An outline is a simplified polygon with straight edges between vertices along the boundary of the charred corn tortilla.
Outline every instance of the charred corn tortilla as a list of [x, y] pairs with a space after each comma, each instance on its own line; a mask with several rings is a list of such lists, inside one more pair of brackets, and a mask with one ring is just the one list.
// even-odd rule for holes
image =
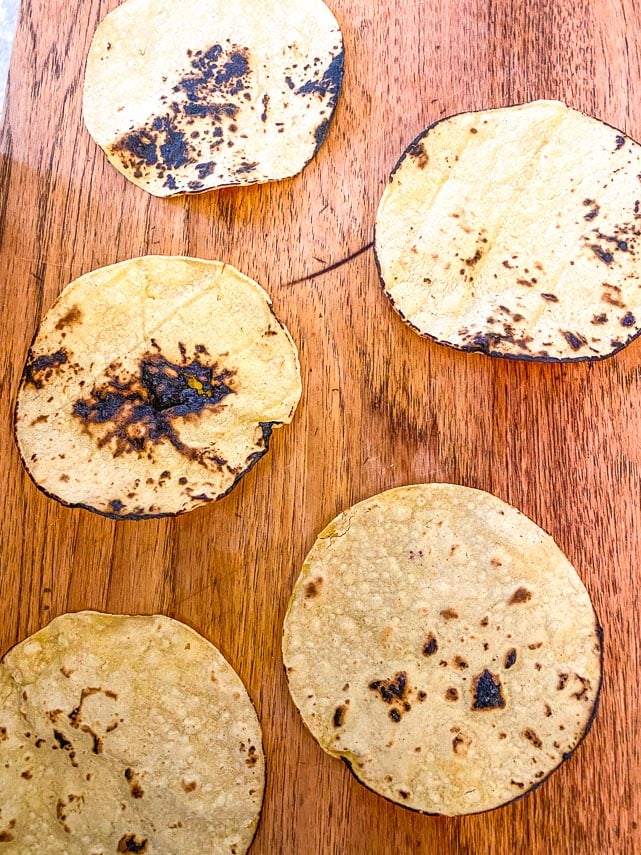
[[395, 168], [377, 213], [375, 249], [384, 288], [399, 314], [418, 332], [438, 342], [488, 355], [548, 361], [594, 360], [612, 355], [633, 340], [641, 329], [641, 268], [639, 262], [641, 226], [641, 147], [618, 130], [554, 101], [540, 101], [509, 108], [460, 114], [433, 124], [410, 145]]
[[127, 0], [103, 19], [96, 32], [87, 59], [83, 106], [86, 127], [113, 165], [131, 181], [156, 196], [170, 196], [228, 185], [251, 184], [289, 177], [299, 172], [313, 156], [325, 138], [341, 86], [343, 71], [343, 47], [339, 24], [322, 0], [242, 0], [232, 3], [216, 0]]
[[290, 601], [284, 627], [283, 653], [290, 691], [306, 725], [325, 751], [346, 761], [361, 782], [392, 801], [423, 812], [456, 815], [492, 809], [521, 796], [543, 781], [574, 749], [588, 729], [595, 711], [601, 680], [601, 635], [589, 597], [577, 574], [551, 538], [518, 511], [487, 493], [443, 483], [396, 488], [352, 507], [326, 526], [308, 555]]
[[261, 287], [227, 264], [180, 257], [147, 256], [93, 271], [70, 283], [45, 317], [28, 356], [18, 396], [16, 434], [22, 457], [36, 484], [57, 500], [119, 518], [136, 518], [181, 513], [225, 495], [266, 452], [272, 428], [291, 420], [301, 392], [298, 352], [288, 332], [274, 315], [270, 300]]
[[253, 706], [239, 677], [212, 644], [183, 624], [164, 616], [138, 617], [81, 612], [62, 616], [8, 652], [0, 664], [0, 790], [3, 794], [0, 827], [1, 851], [23, 855], [110, 855], [121, 852], [174, 855], [190, 852], [242, 855], [249, 847], [257, 826], [264, 788], [264, 764], [260, 726]]

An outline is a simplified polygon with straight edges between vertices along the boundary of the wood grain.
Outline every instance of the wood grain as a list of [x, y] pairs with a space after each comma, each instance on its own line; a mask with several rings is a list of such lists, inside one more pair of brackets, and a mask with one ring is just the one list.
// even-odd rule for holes
[[[404, 146], [432, 121], [452, 113], [544, 97], [559, 98], [641, 139], [641, 14], [637, 0], [388, 0], [331, 0], [347, 44], [343, 95], [326, 144], [301, 176], [285, 182], [166, 201], [150, 197], [115, 172], [87, 135], [80, 118], [84, 58], [96, 24], [115, 4], [114, 0], [25, 0], [20, 18], [0, 145], [0, 271], [2, 320], [0, 431], [3, 506], [0, 646], [4, 650], [64, 611], [91, 608], [121, 612], [163, 612], [187, 622], [215, 642], [240, 673], [259, 709], [268, 761], [268, 789], [253, 855], [387, 855], [391, 853], [572, 853], [641, 853], [640, 584], [641, 536], [641, 341], [599, 365], [535, 365], [470, 356], [422, 340], [401, 323], [381, 293], [371, 251], [322, 276], [291, 284], [370, 243], [376, 208], [388, 174]], [[486, 489], [520, 508], [551, 533], [574, 563], [592, 595], [605, 630], [606, 674], [599, 717], [583, 746], [544, 786], [524, 800], [489, 814], [457, 819], [423, 817], [386, 802], [361, 787], [340, 763], [323, 754], [305, 730], [287, 694], [280, 656], [281, 625], [291, 587], [315, 535], [339, 510], [388, 486], [440, 479]], [[271, 452], [224, 501], [173, 520], [118, 523], [59, 505], [39, 494], [22, 469], [13, 439], [12, 416], [22, 363], [40, 318], [66, 283], [87, 270], [148, 252], [185, 254], [227, 260], [263, 284], [300, 347], [305, 392], [293, 424], [274, 435]]]

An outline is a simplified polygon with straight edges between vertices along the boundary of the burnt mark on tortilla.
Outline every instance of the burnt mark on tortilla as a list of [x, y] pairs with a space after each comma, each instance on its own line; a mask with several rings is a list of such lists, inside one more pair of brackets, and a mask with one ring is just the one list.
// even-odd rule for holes
[[83, 314], [81, 310], [77, 305], [73, 305], [58, 321], [55, 326], [55, 329], [59, 331], [64, 329], [66, 327], [70, 327], [78, 323], [83, 318]]
[[391, 704], [406, 699], [409, 689], [407, 682], [407, 672], [397, 672], [392, 678], [371, 681], [368, 685], [369, 689], [380, 694], [382, 700], [386, 703]]
[[600, 325], [608, 322], [608, 316], [604, 313], [600, 313], [600, 314], [593, 316], [591, 323], [595, 325]]
[[445, 609], [440, 611], [440, 615], [446, 620], [458, 619], [458, 613], [452, 608], [449, 607]]
[[53, 733], [54, 738], [62, 750], [70, 751], [73, 747], [72, 743], [64, 737], [64, 736], [60, 731], [54, 730]]
[[261, 121], [266, 123], [267, 117], [267, 113], [270, 101], [270, 97], [268, 93], [265, 93], [262, 98], [263, 110], [261, 114]]
[[409, 691], [409, 686], [407, 682], [407, 672], [398, 672], [391, 678], [373, 681], [368, 684], [368, 688], [374, 692], [378, 692], [382, 700], [386, 703], [393, 707], [388, 714], [391, 720], [396, 723], [400, 722], [403, 714], [411, 709], [410, 704], [406, 701]]
[[586, 221], [591, 221], [597, 217], [600, 211], [600, 207], [594, 200], [585, 198], [583, 201], [583, 205], [587, 207], [592, 206], [590, 211], [583, 216]]
[[100, 447], [113, 442], [115, 457], [127, 452], [145, 452], [152, 446], [167, 440], [182, 454], [192, 460], [200, 460], [200, 453], [184, 444], [176, 433], [176, 420], [197, 417], [205, 410], [214, 408], [227, 396], [233, 393], [231, 383], [234, 373], [215, 364], [210, 366], [202, 363], [197, 355], [189, 362], [173, 363], [158, 353], [147, 353], [141, 358], [137, 375], [123, 379], [113, 367], [106, 383], [93, 389], [89, 398], [76, 400], [73, 409], [74, 414], [86, 425], [108, 425], [109, 429], [99, 440]]
[[124, 776], [129, 784], [132, 798], [138, 799], [143, 797], [144, 791], [140, 783], [137, 773], [131, 768], [127, 767], [124, 772]]
[[64, 348], [61, 348], [57, 351], [50, 354], [45, 354], [38, 357], [29, 359], [26, 364], [24, 371], [24, 379], [25, 383], [30, 383], [38, 389], [42, 388], [44, 382], [49, 380], [54, 370], [67, 363], [68, 359], [68, 354]]
[[559, 302], [559, 298], [555, 295], [551, 293], [541, 293], [541, 297], [545, 300], [549, 302]]
[[472, 710], [487, 710], [500, 708], [504, 708], [506, 704], [503, 694], [501, 681], [499, 676], [492, 674], [487, 668], [473, 679], [472, 689], [473, 697]]
[[615, 151], [618, 151], [624, 146], [625, 142], [625, 137], [618, 134], [615, 138]]
[[532, 743], [536, 748], [541, 749], [543, 745], [542, 741], [535, 731], [531, 728], [527, 728], [521, 733], [522, 737]]
[[323, 577], [316, 577], [315, 579], [311, 580], [305, 585], [304, 590], [304, 599], [311, 599], [316, 597], [320, 594], [320, 590], [323, 582]]
[[414, 160], [416, 165], [419, 169], [423, 169], [429, 164], [429, 157], [425, 150], [421, 141], [411, 143], [408, 148], [406, 154]]
[[344, 705], [340, 705], [334, 710], [333, 720], [333, 724], [335, 728], [339, 728], [343, 726], [345, 719], [347, 711], [347, 707]]
[[129, 834], [126, 834], [119, 840], [117, 848], [117, 853], [145, 853], [147, 849], [148, 838], [139, 839], [132, 833]]
[[102, 694], [106, 697], [112, 700], [117, 700], [118, 696], [115, 692], [97, 687], [87, 687], [82, 689], [79, 703], [67, 716], [72, 727], [90, 735], [93, 741], [92, 751], [95, 755], [102, 753], [103, 747], [103, 742], [101, 737], [96, 733], [94, 729], [82, 721], [82, 708], [87, 697], [97, 694]]
[[[246, 93], [252, 72], [247, 48], [233, 45], [227, 50], [217, 43], [205, 51], [189, 52], [191, 69], [173, 86], [171, 103], [166, 104], [166, 112], [155, 116], [145, 127], [133, 128], [119, 138], [109, 149], [110, 155], [118, 157], [126, 171], [132, 173], [134, 178], [165, 179], [164, 186], [171, 190], [178, 190], [176, 178], [171, 172], [187, 165], [194, 165], [201, 180], [213, 171], [212, 153], [222, 146], [236, 128], [232, 124], [241, 107], [240, 95]], [[194, 135], [190, 129], [196, 118], [207, 118], [212, 126], [207, 128], [207, 140]], [[206, 189], [201, 186], [189, 187], [193, 190]]]
[[613, 255], [608, 251], [604, 249], [600, 246], [593, 243], [590, 247], [596, 256], [605, 264], [609, 266], [613, 260]]
[[511, 668], [515, 664], [517, 657], [517, 652], [515, 648], [511, 648], [506, 652], [504, 662], [504, 667], [507, 669]]
[[569, 678], [569, 674], [565, 673], [559, 673], [558, 678], [557, 686], [557, 690], [563, 690], [565, 687]]
[[524, 603], [528, 601], [532, 598], [532, 592], [522, 586], [516, 589], [508, 600], [508, 604], [511, 605]]
[[438, 648], [438, 643], [436, 638], [433, 633], [429, 633], [423, 645], [422, 652], [425, 657], [430, 656], [437, 652]]
[[324, 71], [321, 76], [317, 76], [309, 80], [297, 89], [295, 95], [306, 95], [311, 94], [318, 95], [322, 99], [328, 98], [329, 107], [334, 107], [337, 101], [341, 86], [343, 77], [344, 55], [342, 50], [333, 57], [330, 64]]
[[627, 312], [625, 316], [620, 321], [621, 325], [625, 327], [634, 326], [636, 323], [636, 318], [631, 312]]
[[458, 700], [459, 696], [458, 688], [453, 687], [449, 687], [445, 693], [445, 699], [452, 702]]

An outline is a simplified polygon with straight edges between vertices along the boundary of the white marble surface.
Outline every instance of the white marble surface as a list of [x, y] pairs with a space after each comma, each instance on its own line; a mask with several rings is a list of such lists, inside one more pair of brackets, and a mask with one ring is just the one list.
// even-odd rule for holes
[[0, 115], [4, 107], [5, 92], [10, 59], [13, 45], [19, 4], [19, 0], [0, 0]]

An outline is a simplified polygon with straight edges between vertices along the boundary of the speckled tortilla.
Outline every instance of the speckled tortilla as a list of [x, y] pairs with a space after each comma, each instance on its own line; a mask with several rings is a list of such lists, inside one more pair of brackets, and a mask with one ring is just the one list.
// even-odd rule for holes
[[473, 813], [498, 807], [536, 788], [573, 751], [592, 723], [601, 682], [601, 633], [588, 594], [572, 566], [549, 536], [518, 511], [485, 492], [444, 483], [395, 488], [352, 507], [325, 527], [307, 557], [291, 598], [284, 626], [283, 653], [290, 691], [306, 725], [325, 751], [344, 760], [363, 784], [389, 799], [419, 811], [449, 815]]
[[0, 664], [0, 850], [21, 855], [115, 855], [124, 851], [150, 855], [182, 855], [188, 851], [216, 855], [242, 855], [250, 846], [258, 822], [264, 787], [264, 762], [259, 721], [242, 682], [217, 649], [189, 627], [164, 616], [136, 617], [85, 612], [61, 616], [7, 653]]
[[261, 287], [228, 264], [181, 257], [148, 256], [92, 271], [71, 283], [46, 315], [30, 351], [21, 382], [16, 413], [16, 436], [25, 465], [38, 486], [61, 502], [118, 518], [138, 518], [181, 513], [225, 495], [266, 452], [272, 429], [291, 420], [301, 393], [300, 370], [296, 347]]
[[322, 0], [237, 0], [127, 0], [105, 17], [96, 31], [87, 60], [83, 105], [86, 127], [113, 165], [131, 181], [156, 196], [168, 196], [230, 185], [252, 184], [294, 176], [309, 162], [326, 137], [343, 77], [343, 45], [339, 24]]
[[641, 182], [641, 146], [614, 128], [553, 101], [539, 101], [519, 106], [457, 115], [433, 124], [410, 145], [395, 168], [377, 213], [375, 249], [384, 289], [401, 317], [422, 335], [459, 349], [497, 356], [546, 361], [594, 360], [612, 355], [631, 342], [641, 331]]

